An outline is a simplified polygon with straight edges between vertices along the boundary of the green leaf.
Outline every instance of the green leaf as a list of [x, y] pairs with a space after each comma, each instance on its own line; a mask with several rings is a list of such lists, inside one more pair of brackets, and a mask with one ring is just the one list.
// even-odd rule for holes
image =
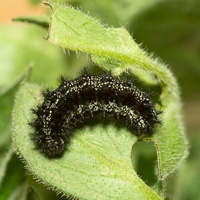
[[50, 21], [49, 17], [41, 16], [20, 16], [22, 17], [17, 17], [12, 19], [12, 21], [14, 21], [30, 23], [38, 25], [46, 29], [49, 27], [49, 19]]
[[5, 175], [6, 169], [8, 163], [11, 158], [12, 154], [12, 153], [11, 149], [10, 151], [4, 152], [1, 151], [0, 156], [0, 186], [1, 184], [3, 179]]
[[40, 91], [40, 87], [36, 85], [23, 83], [16, 97], [16, 102], [13, 114], [13, 142], [15, 146], [15, 150], [20, 153], [27, 164], [28, 169], [39, 179], [53, 188], [62, 192], [68, 195], [72, 195], [81, 199], [134, 199], [160, 199], [160, 197], [138, 177], [132, 166], [131, 157], [132, 146], [136, 142], [137, 138], [124, 127], [119, 129], [114, 125], [109, 124], [109, 125], [98, 124], [93, 126], [85, 126], [78, 130], [76, 130], [66, 151], [62, 158], [58, 159], [47, 159], [36, 149], [31, 137], [32, 129], [27, 125], [32, 119], [32, 115], [31, 108], [41, 103], [43, 99]]
[[4, 149], [5, 150], [9, 149], [11, 141], [11, 115], [14, 103], [14, 97], [17, 90], [17, 86], [19, 85], [17, 85], [4, 94], [0, 96], [0, 150]]
[[[38, 86], [24, 84], [20, 90], [17, 97], [13, 121], [14, 130], [13, 139], [16, 149], [24, 158], [27, 163], [29, 168], [36, 176], [57, 189], [66, 193], [80, 198], [91, 199], [97, 198], [102, 199], [108, 198], [131, 199], [155, 199], [159, 198], [156, 193], [141, 181], [133, 169], [130, 161], [131, 147], [137, 139], [124, 129], [118, 131], [114, 125], [103, 126], [99, 124], [93, 127], [85, 127], [81, 130], [77, 130], [67, 151], [62, 159], [50, 160], [46, 159], [35, 149], [30, 138], [30, 131], [26, 122], [32, 118], [30, 108], [42, 102]], [[157, 110], [161, 109], [164, 111], [161, 117], [162, 121], [162, 125], [156, 127], [156, 131], [152, 137], [145, 138], [144, 141], [153, 141], [155, 145], [157, 153], [159, 178], [162, 182], [180, 165], [182, 161], [187, 155], [187, 142], [185, 135], [181, 117], [181, 104], [179, 90], [176, 80], [168, 68], [158, 60], [146, 54], [133, 40], [127, 31], [122, 28], [117, 29], [105, 27], [90, 17], [72, 8], [60, 6], [56, 4], [51, 4], [52, 16], [48, 36], [48, 40], [53, 43], [60, 46], [71, 50], [84, 52], [89, 54], [93, 62], [105, 70], [112, 70], [113, 75], [119, 75], [126, 70], [133, 75], [138, 70], [137, 75], [141, 81], [154, 85], [159, 84], [162, 89], [160, 97], [161, 105], [156, 104]], [[105, 166], [111, 174], [111, 178], [102, 172], [105, 172]], [[111, 143], [105, 143], [104, 140], [109, 141], [108, 138], [112, 138]], [[111, 144], [115, 144], [116, 149]], [[123, 153], [120, 155], [118, 150]], [[96, 176], [100, 172], [100, 176]]]
[[[16, 188], [14, 188], [14, 190], [10, 192], [9, 196], [9, 200], [14, 200], [18, 199], [23, 200], [29, 200], [26, 198], [27, 194], [26, 196], [27, 192], [27, 182], [22, 182], [24, 183], [18, 184]], [[5, 191], [8, 187], [9, 189], [9, 185], [6, 185], [8, 186], [4, 188]], [[8, 198], [4, 199], [6, 200]]]
[[[74, 9], [69, 7], [64, 7], [53, 4], [53, 12], [50, 31], [47, 39], [53, 43], [75, 51], [80, 51], [88, 53], [95, 56], [101, 56], [101, 61], [98, 61], [105, 65], [104, 59], [112, 59], [110, 62], [115, 61], [116, 58], [116, 61], [115, 65], [122, 71], [121, 63], [118, 58], [119, 56], [121, 60], [126, 59], [127, 55], [132, 53], [132, 45], [133, 41], [128, 33], [125, 29], [107, 29], [102, 25], [97, 22], [93, 19]], [[120, 37], [122, 35], [125, 37]]]
[[18, 27], [14, 26], [2, 26], [0, 29], [0, 66], [1, 70], [0, 79], [0, 94], [6, 93], [9, 89], [13, 87], [16, 83], [20, 81], [27, 71], [27, 69], [30, 65], [33, 68], [31, 76], [31, 80], [41, 83], [46, 83], [52, 85], [57, 83], [57, 77], [61, 74], [65, 72], [65, 67], [64, 58], [61, 50], [52, 45], [47, 43], [43, 38], [46, 32], [42, 29], [35, 26], [22, 26]]
[[[161, 115], [162, 125], [157, 127], [157, 130], [153, 137], [148, 139], [154, 141], [157, 150], [159, 173], [159, 179], [164, 179], [178, 167], [181, 162], [187, 155], [187, 141], [185, 137], [184, 129], [181, 116], [181, 104], [179, 90], [176, 80], [168, 68], [157, 59], [147, 55], [134, 41], [126, 30], [122, 28], [119, 29], [107, 28], [100, 24], [90, 17], [72, 8], [60, 6], [56, 4], [51, 4], [52, 14], [49, 32], [48, 40], [53, 43], [62, 47], [76, 51], [81, 51], [90, 54], [93, 61], [96, 64], [107, 70], [112, 70], [113, 75], [118, 75], [124, 71], [128, 70], [133, 75], [135, 70], [145, 71], [147, 73], [151, 72], [157, 79], [162, 88], [162, 93], [160, 97], [162, 105], [161, 109], [165, 112]], [[144, 81], [143, 76], [140, 75], [141, 80]]]
[[187, 141], [185, 137], [182, 123], [182, 119], [180, 117], [179, 113], [178, 113], [176, 104], [174, 102], [170, 102], [170, 103], [164, 110], [164, 114], [162, 115], [162, 119], [163, 123], [162, 126], [158, 132], [154, 135], [153, 140], [155, 144], [157, 151], [159, 169], [159, 177], [163, 180], [175, 170], [179, 167], [182, 162], [186, 157], [188, 155], [186, 145], [187, 145]]
[[16, 155], [12, 155], [12, 156], [8, 163], [7, 164], [7, 169], [5, 170], [5, 174], [3, 179], [1, 183], [0, 192], [0, 199], [2, 200], [6, 200], [12, 197], [13, 193], [15, 193], [15, 189], [16, 191], [20, 185], [24, 180], [25, 176], [24, 172], [25, 172], [23, 165], [17, 158]]

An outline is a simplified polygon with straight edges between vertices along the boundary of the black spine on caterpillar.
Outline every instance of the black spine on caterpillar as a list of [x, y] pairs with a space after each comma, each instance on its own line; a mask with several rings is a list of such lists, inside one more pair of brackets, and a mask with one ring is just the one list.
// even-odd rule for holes
[[36, 109], [33, 109], [33, 113], [37, 115], [36, 120], [30, 124], [35, 130], [34, 137], [33, 139], [41, 152], [49, 158], [57, 158], [62, 156], [73, 132], [74, 128], [83, 123], [89, 117], [99, 116], [100, 115], [104, 117], [113, 115], [117, 119], [125, 120], [127, 126], [132, 130], [135, 135], [139, 136], [144, 133], [151, 135], [153, 131], [153, 127], [155, 123], [160, 123], [157, 117], [160, 112], [156, 111], [150, 97], [150, 95], [140, 90], [130, 82], [116, 79], [109, 74], [102, 76], [89, 75], [85, 72], [82, 76], [73, 80], [67, 81], [61, 76], [61, 83], [59, 87], [53, 91], [48, 91], [44, 93], [44, 103]]

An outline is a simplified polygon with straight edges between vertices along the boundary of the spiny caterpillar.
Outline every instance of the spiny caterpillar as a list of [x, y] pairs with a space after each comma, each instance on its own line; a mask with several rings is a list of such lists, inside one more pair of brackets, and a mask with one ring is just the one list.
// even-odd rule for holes
[[149, 94], [139, 90], [132, 82], [123, 80], [116, 79], [109, 73], [103, 76], [90, 75], [85, 71], [83, 75], [73, 80], [67, 81], [61, 76], [61, 83], [59, 87], [53, 91], [49, 91], [43, 92], [44, 100], [41, 106], [38, 106], [37, 109], [32, 109], [33, 113], [38, 117], [30, 124], [35, 130], [33, 140], [35, 141], [36, 145], [45, 156], [49, 158], [57, 158], [61, 157], [65, 150], [67, 145], [69, 142], [75, 128], [84, 123], [86, 119], [98, 116], [106, 117], [111, 116], [118, 120], [124, 120], [127, 126], [135, 135], [140, 136], [144, 133], [150, 135], [152, 135], [154, 123], [160, 123], [157, 117], [161, 112], [160, 111], [156, 111], [152, 102]]

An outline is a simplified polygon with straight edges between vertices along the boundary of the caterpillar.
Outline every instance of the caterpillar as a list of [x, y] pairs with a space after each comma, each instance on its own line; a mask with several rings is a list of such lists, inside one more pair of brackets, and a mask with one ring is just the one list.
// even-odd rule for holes
[[44, 100], [42, 104], [32, 111], [37, 117], [34, 121], [28, 124], [35, 129], [33, 139], [38, 149], [48, 158], [58, 158], [62, 156], [69, 142], [74, 130], [77, 126], [83, 124], [88, 119], [98, 116], [107, 117], [111, 116], [118, 120], [124, 120], [129, 129], [137, 136], [144, 134], [150, 135], [154, 132], [153, 128], [154, 124], [159, 123], [158, 116], [161, 112], [156, 110], [153, 104], [149, 94], [138, 89], [131, 81], [121, 80], [114, 77], [109, 73], [103, 76], [90, 75], [85, 71], [81, 76], [73, 80], [68, 81], [61, 77], [61, 82], [58, 88], [52, 91], [48, 90], [43, 92]]

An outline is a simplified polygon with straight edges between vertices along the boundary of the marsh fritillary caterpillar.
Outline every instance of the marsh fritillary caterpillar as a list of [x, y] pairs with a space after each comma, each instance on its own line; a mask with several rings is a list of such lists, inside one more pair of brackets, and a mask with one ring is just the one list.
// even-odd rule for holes
[[140, 136], [143, 134], [151, 135], [153, 131], [153, 125], [160, 122], [157, 117], [160, 112], [155, 109], [149, 94], [139, 90], [132, 82], [116, 79], [110, 73], [103, 76], [89, 75], [86, 71], [83, 75], [73, 80], [68, 81], [61, 77], [61, 83], [59, 87], [53, 91], [47, 91], [43, 93], [44, 101], [41, 106], [38, 106], [37, 109], [32, 109], [37, 118], [30, 124], [35, 130], [33, 139], [40, 151], [49, 158], [56, 158], [61, 157], [65, 150], [67, 145], [69, 142], [74, 130], [78, 125], [83, 124], [86, 119], [98, 116], [106, 117], [111, 116], [118, 120], [124, 120], [127, 126], [132, 130], [133, 134]]

